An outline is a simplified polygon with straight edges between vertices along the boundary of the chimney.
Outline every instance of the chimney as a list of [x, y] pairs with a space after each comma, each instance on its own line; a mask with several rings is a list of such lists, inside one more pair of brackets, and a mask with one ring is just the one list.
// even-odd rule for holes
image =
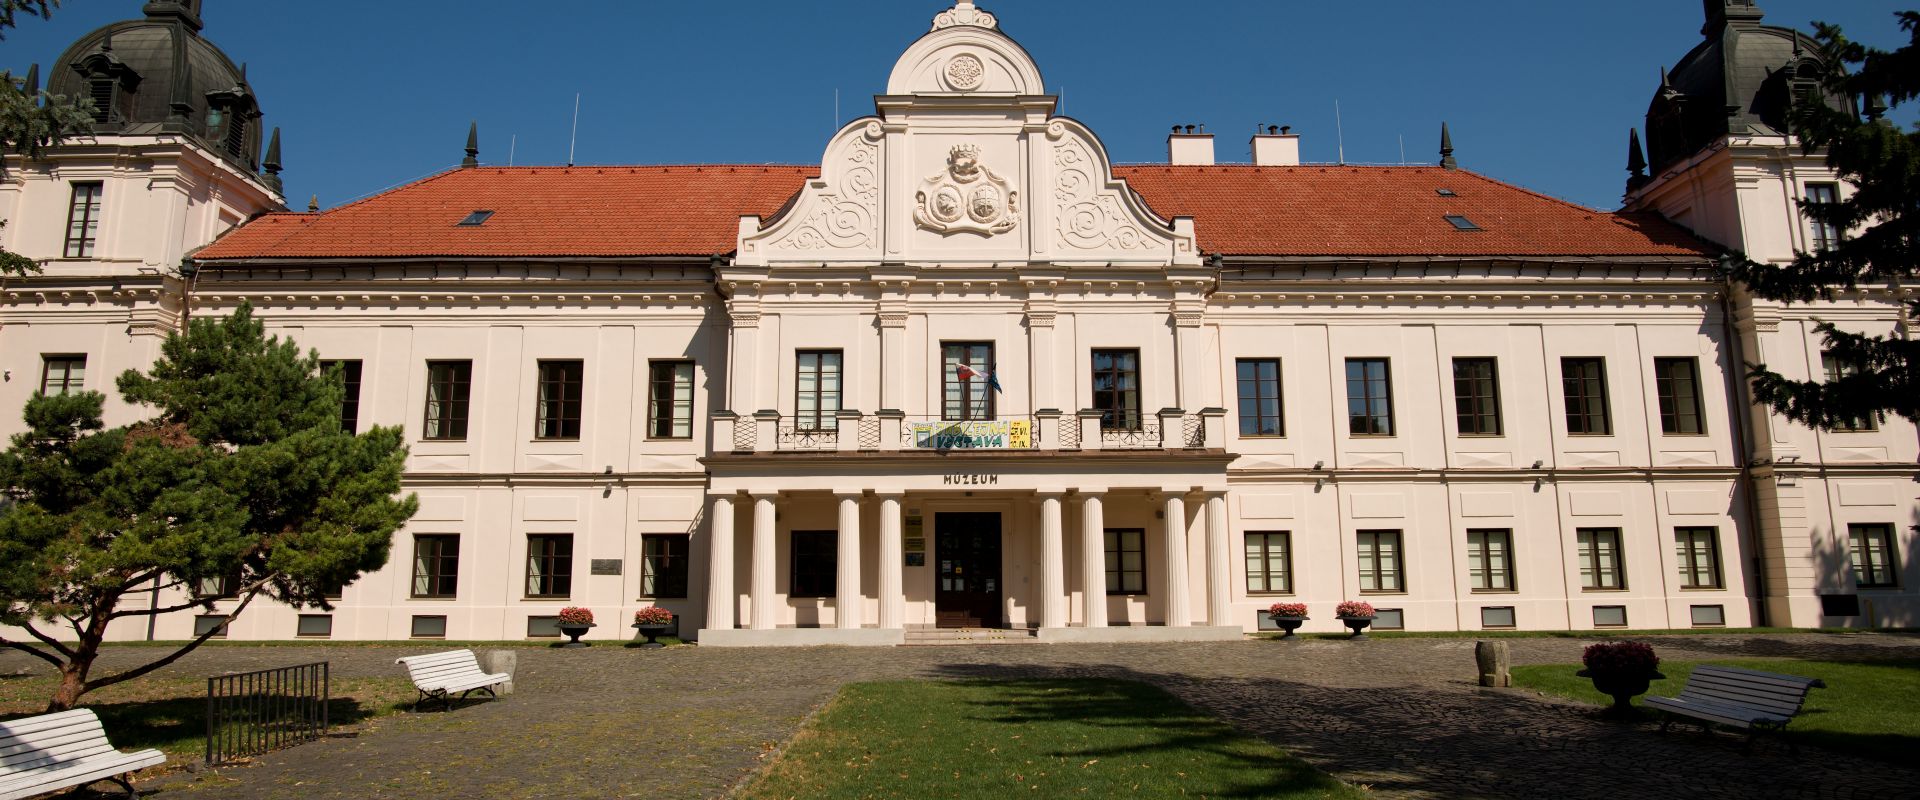
[[1300, 164], [1299, 135], [1290, 133], [1290, 126], [1267, 126], [1264, 132], [1253, 136], [1250, 145], [1254, 166], [1296, 166]]
[[1175, 165], [1195, 165], [1206, 166], [1215, 164], [1213, 135], [1204, 132], [1204, 126], [1187, 125], [1183, 126], [1176, 125], [1168, 138], [1169, 163]]

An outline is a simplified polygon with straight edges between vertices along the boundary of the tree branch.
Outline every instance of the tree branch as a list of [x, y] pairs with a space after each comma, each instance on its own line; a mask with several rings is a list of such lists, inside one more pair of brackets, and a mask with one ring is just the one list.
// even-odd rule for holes
[[38, 630], [29, 620], [22, 623], [21, 627], [34, 637], [51, 647], [63, 657], [70, 659], [75, 655], [73, 650], [49, 635]]
[[134, 669], [114, 675], [86, 682], [83, 692], [89, 692], [99, 688], [138, 678], [169, 665], [192, 651], [223, 630], [225, 626], [238, 616], [264, 588], [266, 579], [254, 583], [242, 598], [240, 603], [226, 616], [221, 625], [211, 627], [207, 632], [201, 635], [170, 655]]
[[63, 660], [55, 656], [23, 642], [17, 642], [0, 638], [0, 646], [22, 651], [28, 653], [48, 662], [57, 668], [64, 666]]
[[163, 608], [141, 609], [114, 612], [109, 615], [109, 619], [115, 619], [138, 616], [154, 616], [197, 608], [210, 608], [211, 599], [206, 601], [197, 601], [175, 606]]

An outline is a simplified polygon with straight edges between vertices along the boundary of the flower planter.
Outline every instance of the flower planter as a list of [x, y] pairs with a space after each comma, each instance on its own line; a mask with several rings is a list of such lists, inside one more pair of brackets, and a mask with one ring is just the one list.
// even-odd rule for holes
[[586, 624], [578, 624], [560, 623], [557, 627], [565, 635], [569, 637], [570, 641], [562, 645], [565, 648], [581, 648], [590, 647], [589, 643], [579, 641], [580, 637], [588, 632], [594, 625], [590, 623]]
[[651, 624], [635, 623], [632, 627], [636, 628], [641, 635], [645, 637], [645, 642], [638, 646], [644, 649], [655, 649], [664, 648], [665, 645], [656, 641], [657, 637], [664, 634], [671, 626], [667, 624]]
[[1340, 619], [1346, 627], [1351, 630], [1350, 640], [1362, 640], [1366, 639], [1365, 629], [1371, 625], [1376, 617], [1370, 616], [1363, 617], [1357, 616], [1342, 616], [1337, 619]]
[[1633, 715], [1631, 699], [1647, 692], [1652, 681], [1666, 678], [1663, 674], [1656, 671], [1629, 671], [1582, 669], [1576, 673], [1577, 676], [1590, 678], [1598, 692], [1612, 697], [1614, 702], [1607, 712], [1610, 716], [1624, 717]]
[[1269, 618], [1284, 632], [1281, 639], [1287, 639], [1294, 638], [1296, 630], [1302, 626], [1305, 621], [1310, 619], [1306, 616], [1289, 616], [1273, 615]]

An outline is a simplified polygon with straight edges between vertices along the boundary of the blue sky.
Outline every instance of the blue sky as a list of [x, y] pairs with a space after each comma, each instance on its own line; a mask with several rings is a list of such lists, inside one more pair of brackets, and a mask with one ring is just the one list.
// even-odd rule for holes
[[[841, 121], [868, 113], [894, 61], [948, 0], [856, 0], [697, 2], [610, 0], [510, 3], [499, 0], [206, 0], [204, 35], [248, 66], [269, 124], [284, 128], [287, 193], [296, 209], [315, 193], [327, 208], [458, 164], [469, 119], [480, 121], [483, 162], [565, 164], [576, 92], [581, 95], [576, 163], [816, 163], [835, 122], [835, 90]], [[1631, 0], [1603, 3], [1503, 1], [1315, 3], [1275, 0], [1170, 3], [1141, 0], [1003, 0], [983, 3], [1034, 56], [1069, 114], [1090, 123], [1120, 162], [1163, 162], [1169, 125], [1202, 122], [1216, 135], [1220, 161], [1246, 161], [1248, 137], [1261, 122], [1295, 126], [1307, 161], [1336, 160], [1336, 99], [1349, 163], [1400, 163], [1434, 161], [1441, 120], [1449, 122], [1462, 166], [1589, 206], [1616, 208], [1623, 183], [1626, 131], [1640, 125], [1661, 65], [1670, 65], [1700, 40], [1701, 4], [1692, 0]], [[139, 16], [141, 0], [67, 0], [51, 22], [27, 19], [0, 44], [10, 69], [50, 63], [69, 42], [100, 24]], [[1807, 28], [1815, 18], [1840, 24], [1856, 39], [1890, 49], [1902, 41], [1891, 14], [1913, 0], [1761, 0], [1769, 23]]]

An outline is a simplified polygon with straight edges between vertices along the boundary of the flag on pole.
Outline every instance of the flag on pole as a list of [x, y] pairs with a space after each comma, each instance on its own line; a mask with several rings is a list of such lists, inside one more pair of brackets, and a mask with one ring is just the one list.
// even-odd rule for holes
[[997, 393], [1003, 393], [1002, 388], [994, 375], [990, 372], [978, 369], [962, 363], [956, 366], [957, 375], [961, 380], [980, 379], [985, 380], [990, 387]]

